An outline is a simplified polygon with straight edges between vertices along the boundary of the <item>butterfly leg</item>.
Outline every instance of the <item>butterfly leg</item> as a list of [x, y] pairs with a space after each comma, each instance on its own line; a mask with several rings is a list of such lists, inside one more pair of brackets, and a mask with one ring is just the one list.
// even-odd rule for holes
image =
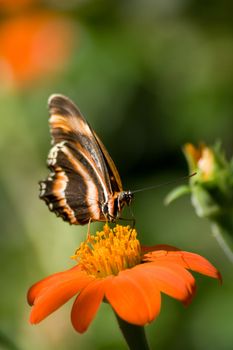
[[133, 207], [129, 206], [130, 213], [132, 217], [130, 218], [126, 218], [120, 217], [117, 219], [124, 221], [128, 221], [132, 223], [132, 228], [134, 228], [136, 223], [136, 220], [133, 213], [132, 208]]
[[134, 228], [136, 223], [136, 219], [134, 217], [131, 219], [132, 223], [132, 228]]
[[90, 240], [91, 236], [90, 227], [91, 221], [92, 221], [90, 217], [88, 224], [87, 236], [87, 240]]
[[129, 209], [132, 217], [131, 222], [132, 220], [132, 228], [134, 228], [136, 223], [136, 220], [133, 212], [132, 207], [133, 206], [129, 205]]
[[133, 218], [129, 218], [119, 217], [118, 220], [127, 221], [131, 222], [132, 224], [132, 228], [136, 227], [135, 226], [136, 221], [134, 217]]

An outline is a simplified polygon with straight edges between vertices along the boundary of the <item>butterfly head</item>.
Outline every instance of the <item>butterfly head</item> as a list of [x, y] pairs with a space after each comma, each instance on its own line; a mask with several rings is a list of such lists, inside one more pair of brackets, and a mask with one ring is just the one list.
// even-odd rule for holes
[[130, 205], [132, 201], [134, 196], [132, 192], [130, 191], [123, 191], [119, 193], [118, 201], [120, 209], [122, 209], [125, 205], [129, 206]]
[[122, 210], [125, 205], [129, 206], [131, 203], [133, 199], [133, 193], [130, 191], [122, 191], [114, 194], [116, 195], [114, 196], [113, 196], [106, 201], [102, 206], [102, 212], [107, 220], [107, 221], [111, 222], [115, 222], [118, 217], [119, 219], [119, 216]]

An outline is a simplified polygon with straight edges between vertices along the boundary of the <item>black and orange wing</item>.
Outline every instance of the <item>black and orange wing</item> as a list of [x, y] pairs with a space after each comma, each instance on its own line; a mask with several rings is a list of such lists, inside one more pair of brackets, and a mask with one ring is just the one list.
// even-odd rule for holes
[[108, 202], [115, 192], [120, 192], [122, 188], [120, 177], [114, 164], [105, 147], [82, 115], [76, 105], [69, 99], [62, 95], [53, 95], [49, 98], [50, 130], [52, 138], [52, 147], [49, 153], [47, 163], [51, 172], [46, 180], [40, 182], [40, 198], [46, 202], [50, 210], [71, 224], [87, 224], [91, 218], [92, 221], [103, 221], [106, 219], [102, 209], [103, 204]]

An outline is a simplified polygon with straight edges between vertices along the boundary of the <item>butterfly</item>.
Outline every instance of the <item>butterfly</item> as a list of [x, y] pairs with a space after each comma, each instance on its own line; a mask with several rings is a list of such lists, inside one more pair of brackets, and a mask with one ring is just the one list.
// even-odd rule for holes
[[52, 147], [48, 155], [47, 163], [50, 173], [46, 180], [39, 182], [40, 188], [40, 193], [39, 197], [45, 201], [49, 209], [64, 220], [72, 224], [77, 224], [84, 225], [93, 221], [104, 221], [115, 222], [125, 205], [130, 205], [134, 195], [131, 191], [123, 191], [122, 182], [116, 167], [113, 161], [105, 147], [99, 138], [83, 116], [76, 105], [68, 98], [59, 94], [55, 94], [50, 96], [48, 103], [50, 117], [49, 121], [52, 140]]

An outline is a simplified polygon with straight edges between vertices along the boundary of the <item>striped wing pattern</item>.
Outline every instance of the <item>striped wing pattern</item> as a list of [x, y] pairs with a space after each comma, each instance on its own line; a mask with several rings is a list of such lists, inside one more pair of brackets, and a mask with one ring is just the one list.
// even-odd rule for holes
[[40, 182], [40, 198], [44, 200], [50, 209], [65, 220], [72, 224], [85, 224], [90, 221], [106, 221], [106, 216], [103, 210], [105, 204], [108, 210], [112, 215], [116, 215], [118, 194], [122, 192], [122, 186], [119, 174], [112, 160], [104, 146], [95, 133], [89, 125], [73, 102], [63, 95], [52, 95], [49, 100], [50, 126], [50, 130], [52, 138], [52, 147], [49, 153], [47, 163], [50, 170], [50, 174], [46, 180]]

